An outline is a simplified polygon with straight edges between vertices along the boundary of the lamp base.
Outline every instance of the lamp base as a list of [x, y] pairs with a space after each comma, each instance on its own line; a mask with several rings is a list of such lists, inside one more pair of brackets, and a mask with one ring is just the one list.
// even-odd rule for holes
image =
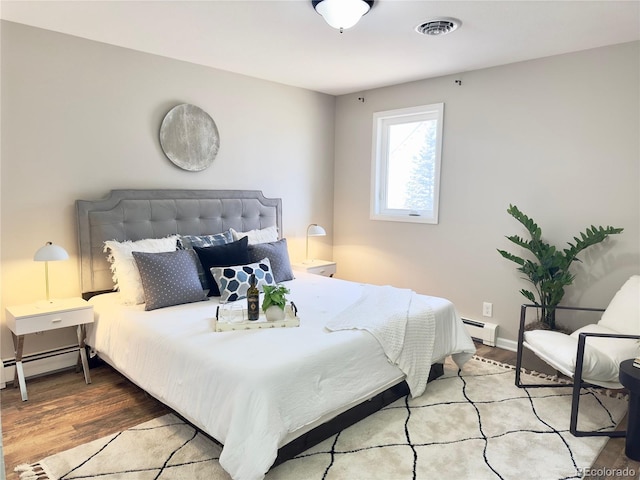
[[331, 262], [326, 260], [316, 259], [307, 259], [301, 262], [303, 265], [316, 266], [324, 265]]
[[56, 306], [57, 304], [62, 303], [58, 300], [54, 299], [50, 299], [48, 300], [40, 300], [35, 302], [34, 306], [38, 309], [46, 310]]

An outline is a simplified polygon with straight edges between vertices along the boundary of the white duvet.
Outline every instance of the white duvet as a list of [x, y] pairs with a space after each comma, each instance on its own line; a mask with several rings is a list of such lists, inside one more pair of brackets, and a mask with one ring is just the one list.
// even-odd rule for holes
[[[215, 333], [212, 328], [217, 304], [216, 299], [146, 312], [143, 305], [125, 306], [119, 303], [117, 293], [95, 296], [91, 300], [96, 312], [96, 321], [90, 331], [88, 343], [111, 364], [141, 387], [225, 445], [219, 463], [236, 480], [262, 479], [275, 459], [279, 448], [320, 419], [345, 406], [365, 400], [382, 387], [391, 385], [404, 377], [402, 372], [389, 362], [377, 340], [365, 330], [327, 331], [325, 324], [360, 299], [364, 285], [297, 272], [297, 280], [285, 282], [299, 311], [300, 327]], [[451, 302], [441, 298], [421, 296], [435, 314], [435, 338], [432, 357], [435, 362], [450, 354], [460, 367], [475, 352], [475, 348]]]
[[432, 363], [433, 348], [435, 340], [435, 316], [429, 297], [421, 296], [410, 290], [386, 286], [366, 285], [359, 300], [328, 321], [326, 328], [332, 331], [351, 329], [360, 329], [368, 331], [377, 339], [390, 362], [401, 370], [406, 378], [412, 397], [420, 396], [425, 390]]

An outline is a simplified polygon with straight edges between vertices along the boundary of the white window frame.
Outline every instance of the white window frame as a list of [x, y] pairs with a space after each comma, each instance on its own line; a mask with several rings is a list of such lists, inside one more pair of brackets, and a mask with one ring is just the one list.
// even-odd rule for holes
[[[379, 112], [375, 112], [373, 116], [373, 133], [370, 217], [373, 220], [434, 224], [438, 222], [441, 161], [444, 103], [432, 104]], [[387, 208], [387, 186], [389, 142], [388, 133], [390, 126], [400, 124], [433, 119], [437, 120], [436, 145], [435, 152], [433, 212], [416, 212], [405, 209], [395, 209]]]

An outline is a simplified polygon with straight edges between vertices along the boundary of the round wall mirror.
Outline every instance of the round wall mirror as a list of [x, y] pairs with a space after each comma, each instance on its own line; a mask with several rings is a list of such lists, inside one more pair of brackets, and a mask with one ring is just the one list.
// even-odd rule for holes
[[196, 106], [188, 104], [182, 104], [174, 107], [168, 112], [162, 122], [160, 130], [160, 143], [163, 151], [170, 161], [182, 169], [190, 171], [201, 171], [210, 166], [218, 153], [220, 142], [217, 126], [211, 117], [203, 110]]

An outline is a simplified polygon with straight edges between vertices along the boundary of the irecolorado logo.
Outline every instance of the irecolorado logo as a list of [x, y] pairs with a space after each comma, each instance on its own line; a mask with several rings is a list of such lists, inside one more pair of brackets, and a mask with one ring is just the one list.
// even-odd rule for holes
[[634, 478], [638, 478], [636, 470], [634, 468], [626, 467], [624, 469], [608, 468], [578, 468], [578, 472], [581, 476], [581, 478], [609, 478], [613, 477]]

